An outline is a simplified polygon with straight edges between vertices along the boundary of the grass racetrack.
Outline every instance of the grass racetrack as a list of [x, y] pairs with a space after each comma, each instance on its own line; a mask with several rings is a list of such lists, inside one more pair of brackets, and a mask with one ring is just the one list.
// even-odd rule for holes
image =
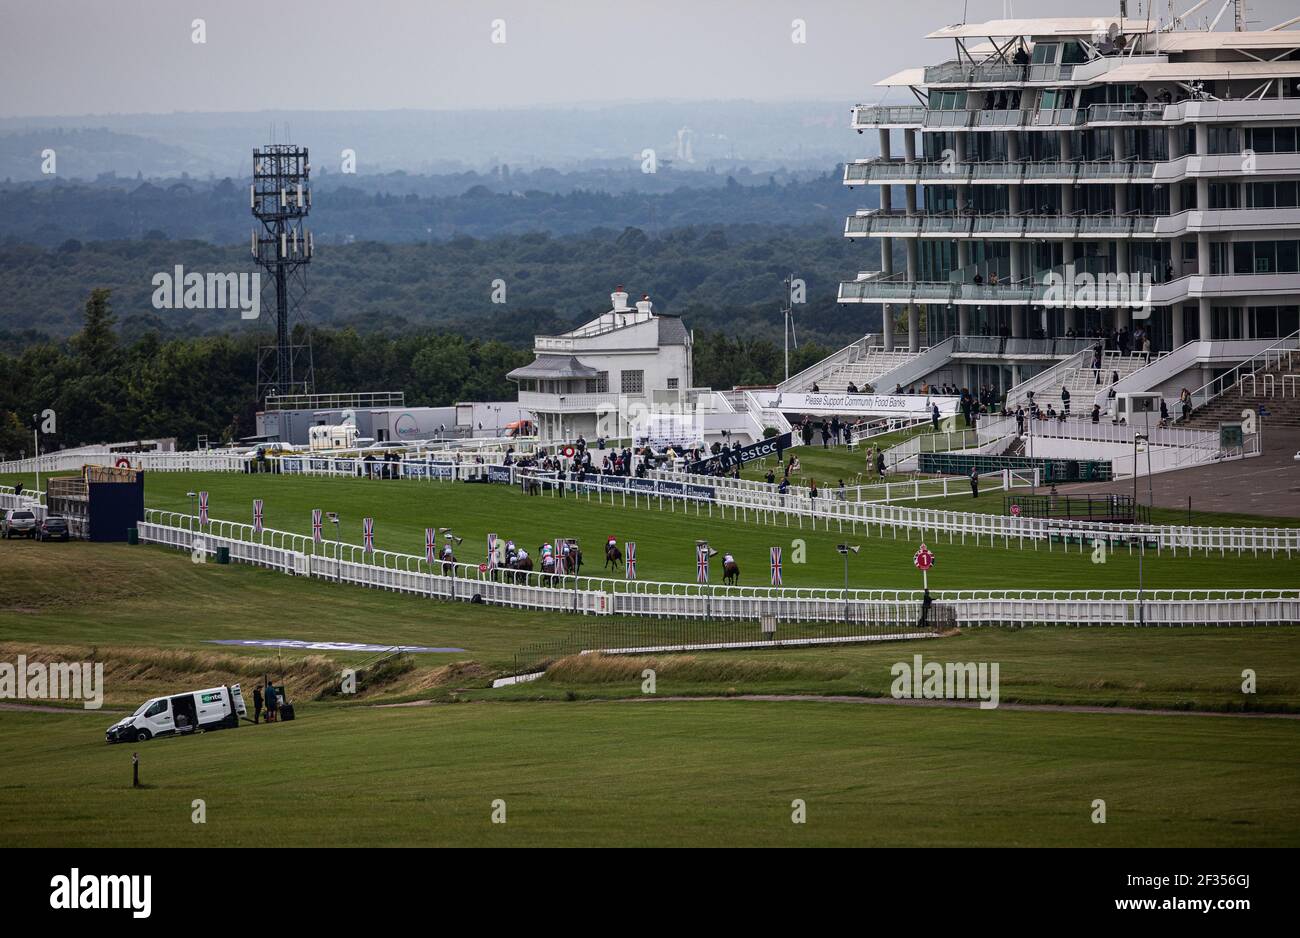
[[[774, 845], [905, 846], [976, 845], [1293, 845], [1297, 842], [1295, 724], [1290, 720], [1138, 715], [1053, 714], [795, 702], [711, 702], [496, 704], [335, 710], [290, 723], [106, 748], [93, 732], [105, 718], [81, 714], [5, 714], [0, 721], [0, 756], [7, 768], [0, 809], [11, 844], [240, 846], [323, 845]], [[131, 749], [141, 752], [144, 791], [130, 788]], [[491, 824], [492, 801], [505, 800], [507, 824]], [[791, 823], [792, 800], [805, 800], [807, 824]], [[1092, 824], [1093, 800], [1106, 801], [1107, 824]], [[191, 823], [193, 799], [206, 802], [207, 823]]]
[[[535, 552], [539, 544], [560, 537], [578, 537], [586, 555], [585, 575], [601, 576], [605, 538], [636, 541], [640, 579], [695, 582], [695, 539], [704, 538], [716, 549], [734, 553], [742, 571], [742, 584], [763, 585], [769, 582], [768, 547], [783, 546], [785, 586], [843, 587], [845, 566], [834, 545], [847, 541], [862, 545], [861, 553], [850, 558], [847, 576], [850, 588], [920, 589], [919, 577], [911, 557], [923, 539], [918, 532], [812, 528], [811, 523], [771, 526], [742, 521], [664, 500], [663, 508], [615, 504], [580, 498], [528, 497], [515, 488], [499, 485], [216, 473], [149, 473], [146, 477], [147, 506], [186, 513], [193, 510], [186, 491], [209, 491], [211, 517], [251, 523], [253, 499], [265, 500], [265, 526], [309, 535], [312, 508], [338, 512], [342, 540], [360, 544], [363, 517], [375, 518], [375, 547], [423, 556], [425, 527], [451, 527], [466, 540], [457, 549], [458, 560], [477, 563], [485, 559], [487, 533], [513, 539]], [[1112, 550], [1104, 564], [1093, 563], [1091, 547], [1048, 545], [961, 542], [932, 532], [925, 540], [939, 559], [929, 576], [931, 589], [1137, 589], [1139, 559], [1136, 550]], [[1300, 558], [1164, 553], [1147, 552], [1143, 565], [1143, 583], [1150, 588], [1288, 588], [1300, 581]], [[960, 499], [944, 507], [967, 510]], [[712, 579], [717, 582], [721, 572], [717, 557]], [[797, 556], [799, 540], [806, 548]]]
[[[150, 545], [1, 542], [0, 662], [26, 656], [106, 662], [106, 709], [131, 709], [152, 695], [277, 674], [288, 683], [300, 717], [291, 723], [108, 748], [102, 732], [119, 714], [68, 707], [29, 711], [0, 705], [0, 821], [19, 844], [248, 846], [271, 845], [1299, 845], [1300, 631], [1292, 627], [1199, 629], [978, 629], [923, 643], [741, 651], [651, 658], [566, 658], [540, 681], [492, 690], [491, 679], [510, 670], [520, 646], [561, 639], [590, 618], [470, 605], [349, 587], [238, 565], [192, 564], [187, 554]], [[213, 516], [247, 521], [253, 497], [266, 499], [266, 525], [308, 533], [311, 507], [341, 512], [344, 538], [360, 542], [362, 516], [375, 517], [378, 547], [422, 553], [424, 526], [451, 525], [465, 538], [460, 559], [478, 559], [488, 530], [529, 544], [560, 535], [580, 537], [590, 559], [609, 532], [638, 542], [642, 578], [693, 579], [694, 538], [737, 552], [749, 582], [766, 582], [766, 546], [806, 539], [808, 563], [786, 565], [786, 585], [840, 585], [844, 568], [832, 546], [851, 535], [658, 510], [525, 496], [509, 487], [219, 474], [154, 474], [146, 483], [149, 506], [188, 511], [190, 489], [210, 490]], [[931, 575], [932, 588], [1122, 588], [1136, 584], [1136, 558], [1120, 551], [1098, 566], [1088, 554], [930, 541], [940, 561]], [[990, 710], [870, 702], [890, 695], [891, 666], [918, 653], [927, 660], [998, 662], [1001, 702], [1043, 708]], [[1296, 585], [1296, 559], [1146, 556], [1146, 586], [1213, 588]], [[327, 693], [343, 668], [362, 664], [368, 653], [217, 646], [206, 640], [247, 638], [416, 644], [464, 650], [413, 655], [350, 698]], [[910, 556], [919, 540], [873, 533], [850, 565], [851, 586], [916, 587]], [[841, 700], [666, 699], [835, 694]], [[145, 790], [130, 789], [131, 750], [141, 751]], [[645, 667], [657, 672], [656, 700], [640, 691]], [[506, 800], [508, 824], [491, 824], [492, 801]], [[791, 824], [792, 800], [806, 801], [808, 824]], [[206, 801], [207, 824], [190, 822], [195, 798]], [[1091, 823], [1095, 799], [1107, 802], [1107, 824]], [[1116, 708], [1205, 711], [1209, 714], [1128, 713]], [[1257, 672], [1257, 693], [1242, 694], [1242, 674]], [[1060, 705], [1111, 707], [1111, 712], [1073, 713]]]

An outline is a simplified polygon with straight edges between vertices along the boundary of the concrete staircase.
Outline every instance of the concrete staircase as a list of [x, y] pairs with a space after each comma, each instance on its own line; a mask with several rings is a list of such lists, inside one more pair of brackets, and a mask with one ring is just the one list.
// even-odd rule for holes
[[[1188, 420], [1179, 420], [1176, 426], [1197, 429], [1216, 429], [1219, 423], [1241, 421], [1243, 410], [1252, 409], [1259, 413], [1262, 407], [1268, 413], [1262, 420], [1265, 433], [1271, 427], [1300, 428], [1300, 397], [1296, 396], [1298, 382], [1288, 382], [1287, 396], [1283, 396], [1283, 375], [1300, 374], [1300, 360], [1295, 371], [1288, 365], [1281, 365], [1255, 372], [1253, 382], [1247, 377], [1194, 411]], [[1272, 376], [1272, 394], [1265, 394], [1267, 382], [1266, 375]]]

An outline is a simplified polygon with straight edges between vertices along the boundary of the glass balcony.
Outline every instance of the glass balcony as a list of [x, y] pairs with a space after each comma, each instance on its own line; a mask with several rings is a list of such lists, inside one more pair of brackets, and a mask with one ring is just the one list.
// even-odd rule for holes
[[978, 64], [951, 61], [924, 69], [924, 84], [1000, 84], [1005, 85], [1029, 82], [1056, 82], [1071, 80], [1075, 65], [1041, 64], [1022, 65], [1003, 62], [989, 62]]
[[905, 302], [917, 300], [925, 300], [933, 302], [950, 302], [954, 293], [954, 284], [935, 282], [909, 282], [896, 276], [892, 278], [876, 278], [840, 283], [838, 302]]
[[1134, 177], [1151, 177], [1154, 173], [1155, 161], [1128, 162], [1108, 160], [1081, 162], [1077, 164], [1079, 180], [1083, 181], [1095, 179], [1110, 180], [1122, 180]]
[[1072, 127], [1084, 123], [1086, 118], [1086, 110], [1074, 108], [1058, 108], [1054, 109], [1039, 110], [1032, 112], [1031, 117], [1028, 123], [1032, 126], [1043, 127]]
[[967, 110], [925, 110], [922, 123], [924, 127], [964, 128], [971, 126], [973, 115], [978, 112]]
[[873, 160], [845, 164], [844, 183], [848, 185], [865, 184], [874, 181], [912, 181], [918, 178], [922, 164], [918, 162], [908, 163], [901, 160], [890, 160], [877, 159]]
[[1137, 104], [1098, 104], [1089, 106], [1087, 121], [1091, 123], [1138, 123], [1163, 121], [1166, 105], [1156, 102]]
[[857, 129], [884, 126], [921, 126], [927, 109], [918, 105], [891, 106], [877, 105], [859, 105], [853, 108], [853, 117], [852, 126]]
[[1170, 216], [1120, 215], [1070, 215], [1026, 214], [1016, 215], [930, 214], [920, 213], [910, 216], [900, 212], [873, 211], [846, 218], [845, 236], [888, 236], [892, 234], [933, 237], [1037, 237], [1102, 239], [1154, 235], [1157, 230], [1157, 219]]

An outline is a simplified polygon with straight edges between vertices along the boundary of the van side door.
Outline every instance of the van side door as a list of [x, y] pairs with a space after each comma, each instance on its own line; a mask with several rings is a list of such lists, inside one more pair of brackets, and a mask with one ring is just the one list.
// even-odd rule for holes
[[169, 698], [163, 698], [154, 702], [145, 712], [143, 716], [144, 726], [154, 737], [171, 734], [174, 730], [174, 722]]

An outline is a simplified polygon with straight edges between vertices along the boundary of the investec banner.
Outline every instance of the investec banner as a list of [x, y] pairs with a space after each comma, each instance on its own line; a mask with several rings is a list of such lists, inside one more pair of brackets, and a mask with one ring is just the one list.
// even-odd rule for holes
[[820, 415], [825, 414], [841, 414], [906, 417], [923, 417], [931, 415], [931, 405], [938, 405], [941, 414], [954, 414], [959, 408], [960, 399], [954, 396], [827, 393], [793, 393], [759, 392], [755, 394], [762, 406], [788, 413]]
[[766, 439], [738, 449], [724, 449], [717, 455], [687, 466], [687, 472], [713, 474], [720, 470], [724, 472], [740, 464], [774, 455], [780, 458], [784, 450], [792, 446], [792, 433], [787, 433]]

